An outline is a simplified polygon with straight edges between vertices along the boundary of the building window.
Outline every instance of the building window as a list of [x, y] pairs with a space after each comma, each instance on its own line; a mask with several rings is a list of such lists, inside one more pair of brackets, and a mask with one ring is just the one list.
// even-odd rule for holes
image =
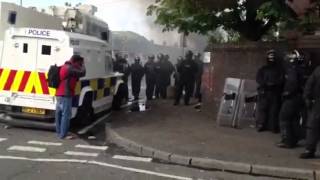
[[28, 53], [28, 45], [29, 44], [25, 43], [23, 45], [23, 53]]
[[16, 20], [17, 14], [15, 11], [9, 11], [8, 18], [8, 23], [12, 25], [16, 24]]
[[42, 46], [42, 55], [51, 55], [51, 46], [43, 45]]

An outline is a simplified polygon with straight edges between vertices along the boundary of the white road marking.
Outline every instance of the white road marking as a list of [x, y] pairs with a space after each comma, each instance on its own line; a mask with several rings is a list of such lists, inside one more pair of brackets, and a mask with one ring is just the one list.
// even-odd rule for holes
[[0, 142], [6, 141], [8, 139], [6, 138], [0, 138]]
[[6, 150], [11, 151], [17, 151], [32, 152], [41, 152], [41, 153], [46, 151], [46, 148], [42, 148], [27, 146], [12, 146], [10, 147]]
[[101, 150], [107, 150], [108, 148], [108, 146], [99, 146], [87, 145], [83, 145], [79, 144], [74, 147], [79, 148], [86, 149]]
[[151, 162], [152, 160], [152, 158], [148, 158], [138, 157], [130, 156], [114, 155], [113, 158], [116, 159], [124, 160], [135, 161], [147, 162]]
[[108, 113], [108, 114], [100, 118], [93, 123], [89, 125], [78, 131], [78, 134], [81, 135], [85, 134], [86, 133], [91, 129], [96, 126], [96, 125], [100, 123], [110, 116], [111, 114], [112, 113]]
[[28, 144], [40, 145], [47, 146], [61, 146], [62, 144], [63, 143], [50, 142], [36, 141], [28, 141]]
[[96, 165], [104, 167], [108, 167], [123, 170], [137, 173], [151, 175], [155, 176], [168, 178], [172, 179], [183, 180], [193, 180], [192, 178], [179, 176], [162, 173], [160, 173], [152, 171], [140, 169], [127, 167], [118, 165], [100, 162], [96, 161], [92, 161], [75, 159], [44, 159], [34, 158], [36, 159], [24, 157], [8, 156], [1, 156], [0, 154], [0, 159], [11, 160], [20, 160], [24, 161], [41, 162], [45, 162], [64, 163], [78, 163], [83, 164]]
[[94, 153], [80, 152], [70, 151], [68, 151], [64, 153], [65, 155], [76, 156], [84, 156], [93, 157], [97, 157], [98, 155], [98, 153]]
[[162, 177], [174, 179], [183, 180], [192, 180], [192, 178], [179, 176], [172, 175], [161, 173], [159, 173], [151, 171], [145, 170], [134, 168], [126, 167], [118, 165], [117, 165], [106, 163], [94, 161], [88, 161], [89, 164], [94, 164], [106, 167], [116, 168], [119, 169], [133, 172], [138, 173], [146, 174], [151, 175]]

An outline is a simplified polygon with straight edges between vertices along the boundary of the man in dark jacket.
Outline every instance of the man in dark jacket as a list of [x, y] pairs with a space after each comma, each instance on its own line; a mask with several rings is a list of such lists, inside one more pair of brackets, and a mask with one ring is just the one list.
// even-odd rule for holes
[[300, 158], [307, 159], [316, 157], [315, 156], [316, 149], [320, 136], [320, 84], [320, 67], [317, 67], [316, 69], [309, 78], [306, 84], [304, 91], [304, 97], [306, 104], [308, 108], [311, 112], [310, 117], [307, 123], [307, 129], [306, 146], [306, 150], [305, 152], [301, 154]]
[[70, 120], [72, 115], [72, 98], [75, 94], [75, 90], [76, 84], [79, 80], [79, 78], [85, 76], [85, 72], [84, 60], [81, 56], [77, 55], [73, 55], [69, 61], [65, 62], [65, 64], [61, 67], [60, 72], [60, 83], [57, 89], [56, 94], [57, 101], [56, 108], [55, 117], [56, 131], [60, 139], [65, 139], [63, 138], [70, 139], [74, 137], [68, 134], [70, 124]]
[[192, 89], [194, 86], [194, 82], [197, 71], [197, 64], [192, 60], [193, 56], [193, 55], [192, 51], [188, 51], [185, 58], [178, 67], [178, 72], [180, 75], [180, 79], [176, 96], [174, 105], [178, 105], [180, 101], [182, 95], [184, 89], [185, 91], [184, 101], [185, 105], [189, 105], [190, 98], [192, 94]]
[[283, 83], [283, 69], [280, 64], [276, 59], [274, 50], [270, 50], [267, 54], [267, 64], [258, 70], [257, 74], [256, 79], [258, 86], [258, 98], [257, 121], [257, 131], [260, 132], [266, 130], [270, 130], [276, 133], [279, 131], [279, 122], [278, 117], [281, 104], [281, 95]]
[[139, 96], [141, 88], [141, 81], [144, 75], [144, 69], [142, 65], [140, 63], [140, 57], [135, 57], [134, 64], [132, 64], [130, 68], [131, 72], [132, 91], [133, 97], [134, 95], [134, 100], [139, 100]]
[[304, 75], [302, 71], [301, 66], [299, 66], [299, 54], [297, 50], [293, 52], [288, 54], [285, 60], [286, 64], [285, 73], [285, 79], [283, 91], [282, 96], [283, 101], [280, 112], [279, 118], [280, 122], [281, 142], [277, 145], [282, 148], [294, 148], [297, 144], [300, 139], [301, 135], [300, 116], [303, 109], [303, 100], [302, 95], [303, 91], [302, 87]]
[[146, 77], [146, 92], [147, 100], [152, 100], [153, 98], [154, 93], [156, 84], [156, 77], [155, 64], [154, 59], [155, 59], [154, 55], [148, 57], [148, 61], [147, 62], [144, 66], [145, 73]]

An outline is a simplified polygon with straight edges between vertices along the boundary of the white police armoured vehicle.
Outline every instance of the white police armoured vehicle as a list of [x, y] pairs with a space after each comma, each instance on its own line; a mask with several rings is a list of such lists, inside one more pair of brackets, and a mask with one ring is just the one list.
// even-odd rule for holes
[[[62, 65], [75, 53], [84, 57], [86, 69], [86, 76], [80, 80], [76, 87], [76, 92], [73, 101], [72, 117], [87, 121], [91, 119], [95, 115], [110, 109], [112, 105], [116, 106], [120, 106], [120, 102], [124, 99], [124, 95], [120, 93], [123, 82], [121, 79], [122, 74], [113, 72], [112, 61], [112, 48], [109, 39], [110, 35], [105, 23], [100, 23], [103, 31], [89, 31], [90, 27], [89, 25], [85, 31], [89, 33], [81, 33], [81, 29], [73, 33], [78, 26], [72, 25], [70, 31], [55, 29], [47, 29], [24, 27], [19, 28], [11, 27], [5, 31], [1, 49], [0, 70], [0, 112], [5, 113], [0, 118], [2, 122], [30, 127], [38, 127], [50, 129], [54, 127], [54, 115], [56, 103], [55, 93], [55, 89], [48, 87], [47, 78], [47, 73], [50, 66], [55, 64]], [[83, 24], [81, 28], [86, 28]]]

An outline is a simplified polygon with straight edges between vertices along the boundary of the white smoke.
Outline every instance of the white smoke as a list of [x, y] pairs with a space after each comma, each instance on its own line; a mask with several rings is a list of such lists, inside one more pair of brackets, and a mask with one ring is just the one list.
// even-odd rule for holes
[[[94, 5], [98, 7], [98, 11], [97, 16], [106, 21], [110, 25], [111, 30], [116, 31], [132, 31], [144, 36], [148, 39], [153, 41], [157, 44], [165, 44], [171, 46], [175, 46], [180, 44], [181, 37], [182, 36], [175, 31], [162, 33], [162, 26], [154, 24], [155, 17], [146, 16], [147, 7], [155, 1], [153, 0], [85, 0], [84, 3]], [[196, 49], [198, 43], [190, 41], [188, 43], [189, 47]], [[200, 46], [202, 47], [197, 47], [202, 49], [205, 45]]]

